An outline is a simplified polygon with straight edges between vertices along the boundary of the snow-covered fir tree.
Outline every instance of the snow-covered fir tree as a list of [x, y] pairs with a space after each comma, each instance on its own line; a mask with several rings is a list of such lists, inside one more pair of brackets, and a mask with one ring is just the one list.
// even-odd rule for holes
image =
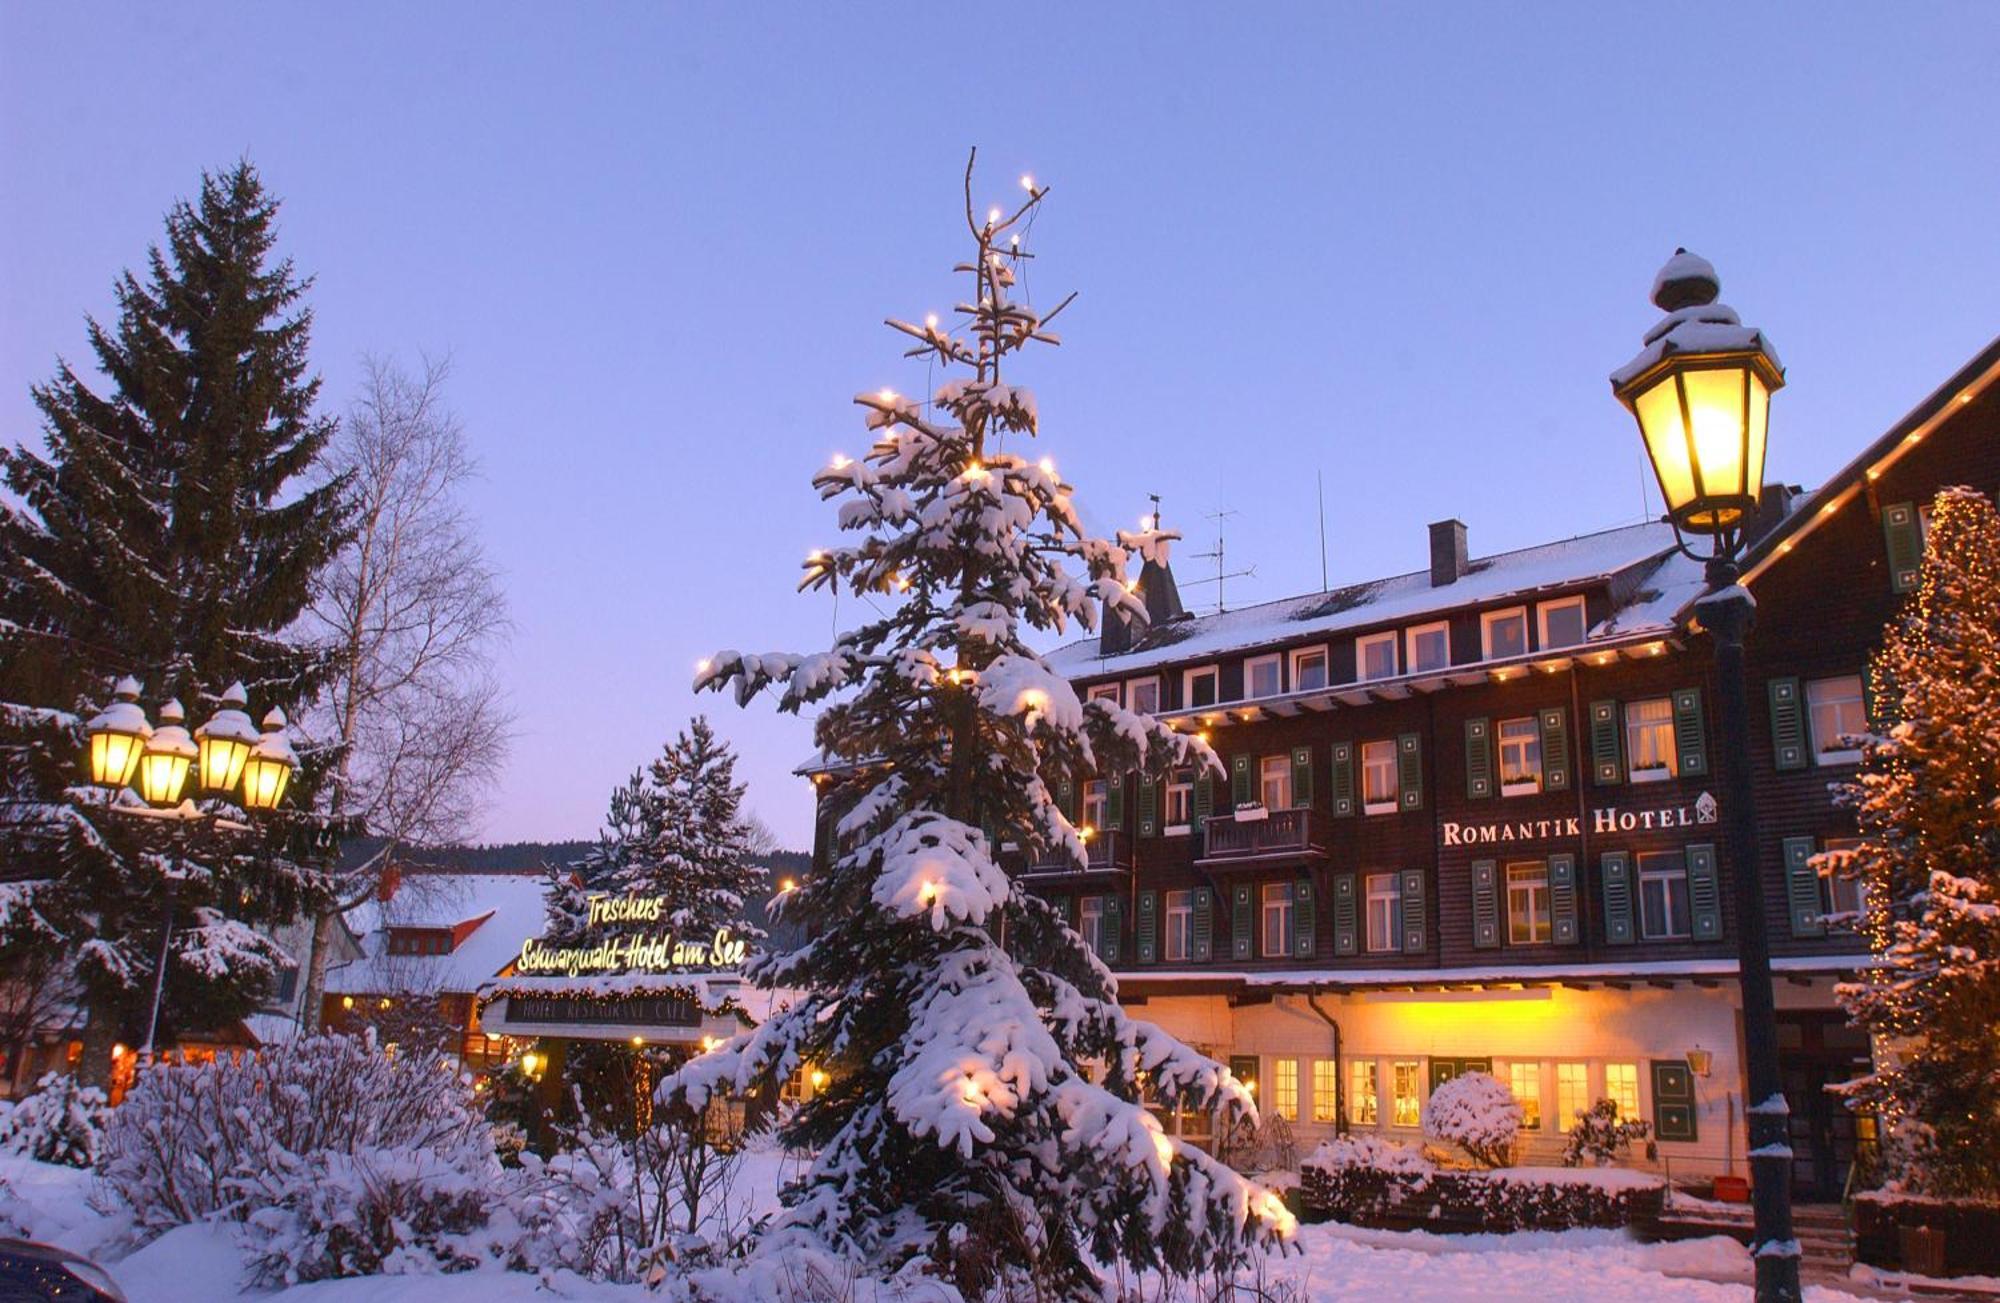
[[1136, 622], [1147, 616], [1127, 587], [1128, 552], [1157, 555], [1163, 535], [1088, 536], [1053, 461], [1026, 452], [1039, 424], [1033, 394], [1012, 382], [1012, 358], [1030, 343], [1055, 343], [1048, 313], [1014, 297], [1026, 232], [1047, 191], [1032, 187], [1019, 209], [975, 215], [967, 166], [968, 289], [954, 324], [893, 322], [918, 356], [957, 373], [926, 402], [883, 390], [858, 396], [873, 443], [858, 459], [836, 458], [813, 481], [858, 541], [810, 555], [801, 588], [847, 587], [876, 615], [816, 654], [718, 652], [698, 672], [698, 688], [734, 688], [740, 704], [773, 687], [784, 711], [820, 704], [815, 736], [831, 766], [843, 771], [828, 868], [777, 903], [782, 916], [806, 923], [812, 942], [753, 964], [751, 976], [798, 992], [788, 1008], [661, 1082], [661, 1105], [700, 1108], [716, 1091], [768, 1088], [808, 1063], [828, 1071], [831, 1083], [789, 1122], [790, 1138], [818, 1150], [809, 1174], [789, 1195], [777, 1236], [802, 1232], [882, 1266], [923, 1258], [971, 1294], [1014, 1279], [1061, 1297], [1098, 1297], [1100, 1269], [1116, 1264], [1187, 1274], [1225, 1268], [1292, 1235], [1295, 1224], [1277, 1196], [1164, 1133], [1139, 1097], [1234, 1117], [1254, 1106], [1226, 1069], [1118, 1008], [1113, 978], [1056, 909], [1024, 888], [1006, 867], [1023, 859], [1085, 860], [1082, 834], [1059, 810], [1054, 785], [1091, 774], [1219, 765], [1206, 743], [1106, 701], [1084, 702], [1028, 643], [1032, 636], [1094, 626], [1100, 605]]
[[[323, 684], [327, 658], [295, 631], [315, 576], [346, 537], [345, 484], [308, 482], [335, 423], [317, 413], [318, 380], [309, 374], [308, 282], [273, 254], [278, 206], [247, 163], [203, 179], [198, 199], [168, 212], [165, 247], [152, 250], [144, 278], [127, 273], [117, 282], [118, 320], [108, 327], [90, 321], [87, 337], [108, 388], [65, 365], [34, 391], [45, 447], [0, 450], [0, 700], [0, 958], [14, 962], [39, 951], [69, 966], [87, 1011], [83, 1075], [104, 1081], [114, 1040], [138, 1041], [169, 896], [178, 896], [162, 1033], [217, 1026], [256, 1007], [283, 956], [263, 930], [291, 919], [321, 890], [323, 874], [276, 833], [265, 843], [191, 838], [178, 875], [159, 825], [111, 814], [102, 795], [82, 788], [84, 722], [108, 701], [115, 678], [139, 677], [154, 710], [178, 697], [193, 722], [213, 713], [231, 682], [243, 682], [259, 715], [273, 706], [294, 714]], [[310, 755], [287, 803], [309, 808], [324, 758]]]
[[551, 942], [571, 942], [588, 930], [588, 898], [594, 894], [609, 894], [617, 890], [611, 883], [626, 876], [628, 867], [647, 836], [649, 796], [644, 771], [636, 769], [626, 781], [613, 789], [609, 801], [606, 822], [595, 845], [578, 860], [548, 867], [547, 920], [544, 936]]
[[1874, 1071], [1847, 1088], [1854, 1107], [1875, 1111], [1882, 1120], [1889, 1177], [1907, 1189], [1941, 1195], [2000, 1196], [2000, 895], [2000, 517], [1989, 498], [1970, 488], [1944, 490], [1934, 501], [1919, 588], [1889, 629], [1871, 668], [1878, 734], [1866, 740], [1860, 780], [1844, 789], [1863, 833], [1857, 848], [1821, 855], [1822, 870], [1857, 878], [1864, 892], [1859, 926], [1880, 965], [1839, 991], [1850, 1017], [1886, 1050]]

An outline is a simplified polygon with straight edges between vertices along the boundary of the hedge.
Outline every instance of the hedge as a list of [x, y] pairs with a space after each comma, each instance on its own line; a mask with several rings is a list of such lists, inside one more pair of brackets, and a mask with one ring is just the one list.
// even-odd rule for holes
[[1904, 1227], [1926, 1227], [1944, 1232], [1946, 1275], [2000, 1275], [2000, 1204], [1923, 1198], [1864, 1191], [1855, 1198], [1854, 1217], [1857, 1260], [1873, 1266], [1895, 1270], [1904, 1269], [1900, 1231]]
[[1606, 1181], [1602, 1172], [1537, 1169], [1411, 1172], [1360, 1166], [1328, 1168], [1307, 1165], [1301, 1175], [1300, 1202], [1309, 1220], [1331, 1219], [1367, 1227], [1390, 1229], [1422, 1228], [1450, 1232], [1502, 1232], [1624, 1226], [1649, 1223], [1658, 1218], [1663, 1186], [1655, 1179], [1620, 1171], [1618, 1180]]

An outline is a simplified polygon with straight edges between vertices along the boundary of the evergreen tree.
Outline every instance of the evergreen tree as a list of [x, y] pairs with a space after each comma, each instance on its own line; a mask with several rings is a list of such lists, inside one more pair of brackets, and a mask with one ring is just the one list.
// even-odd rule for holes
[[756, 940], [763, 932], [745, 919], [745, 900], [768, 883], [768, 871], [752, 862], [752, 828], [740, 809], [746, 786], [735, 781], [736, 756], [728, 744], [718, 742], [706, 716], [697, 716], [649, 767], [648, 837], [613, 880], [617, 891], [665, 898], [667, 919], [677, 935], [692, 941], [708, 941], [719, 928], [728, 928], [736, 938]]
[[[247, 163], [203, 179], [197, 202], [177, 204], [166, 217], [166, 246], [151, 249], [145, 279], [126, 272], [116, 285], [117, 324], [88, 323], [88, 341], [110, 388], [102, 393], [67, 364], [34, 392], [46, 450], [0, 449], [0, 471], [11, 494], [0, 506], [0, 791], [0, 952], [16, 958], [38, 948], [73, 966], [89, 1010], [84, 1073], [99, 1079], [111, 1041], [139, 1031], [160, 939], [171, 861], [156, 828], [108, 813], [102, 796], [78, 790], [83, 723], [124, 673], [145, 681], [154, 706], [177, 696], [195, 721], [212, 712], [228, 684], [242, 681], [259, 713], [273, 706], [295, 713], [321, 686], [325, 655], [292, 634], [316, 574], [345, 537], [345, 484], [303, 486], [334, 425], [315, 411], [319, 380], [307, 374], [311, 316], [302, 299], [310, 284], [274, 253], [277, 206]], [[163, 1029], [210, 1027], [254, 1008], [281, 955], [258, 926], [289, 921], [319, 888], [318, 875], [280, 845], [223, 845], [197, 837], [183, 864]], [[293, 791], [309, 803], [318, 766], [312, 758]]]
[[613, 789], [609, 802], [606, 824], [595, 845], [580, 858], [565, 865], [550, 866], [547, 871], [549, 886], [545, 937], [553, 943], [574, 941], [588, 929], [588, 897], [595, 895], [618, 893], [639, 848], [650, 836], [648, 807], [651, 803], [643, 770], [635, 770], [626, 782]]
[[975, 250], [959, 269], [974, 280], [955, 327], [889, 323], [917, 342], [912, 354], [970, 374], [943, 384], [930, 405], [885, 391], [858, 396], [874, 444], [859, 461], [836, 457], [813, 481], [860, 541], [809, 556], [802, 588], [847, 587], [880, 614], [815, 655], [717, 653], [696, 678], [698, 688], [734, 688], [739, 704], [774, 686], [785, 711], [823, 702], [815, 737], [826, 756], [854, 773], [839, 804], [829, 868], [783, 899], [779, 909], [810, 926], [811, 943], [752, 963], [751, 976], [798, 992], [789, 1007], [663, 1080], [656, 1098], [665, 1110], [701, 1109], [717, 1091], [769, 1089], [806, 1064], [826, 1068], [832, 1083], [788, 1122], [788, 1138], [818, 1151], [779, 1224], [885, 1266], [924, 1256], [970, 1295], [1013, 1280], [1061, 1297], [1100, 1297], [1099, 1263], [1190, 1273], [1227, 1268], [1294, 1229], [1282, 1203], [1206, 1155], [1165, 1135], [1139, 1099], [1143, 1083], [1165, 1105], [1217, 1110], [1224, 1125], [1253, 1105], [1228, 1071], [1118, 1007], [1114, 981], [1055, 907], [1028, 891], [1002, 863], [1061, 855], [1082, 868], [1085, 844], [1051, 794], [1058, 780], [1192, 764], [1221, 768], [1206, 743], [1106, 701], [1086, 701], [1027, 644], [1029, 636], [1095, 626], [1098, 604], [1141, 623], [1146, 613], [1124, 584], [1128, 547], [1152, 555], [1163, 536], [1122, 534], [1120, 544], [1088, 537], [1054, 464], [1016, 451], [1038, 428], [1035, 398], [1002, 370], [1029, 342], [1055, 343], [1048, 314], [1012, 297], [1026, 231], [1046, 192], [1036, 189], [1013, 215], [974, 216], [968, 165], [965, 214]]
[[1861, 777], [1844, 790], [1864, 834], [1857, 848], [1820, 856], [1822, 870], [1858, 878], [1864, 889], [1860, 926], [1879, 965], [1839, 992], [1852, 1021], [1872, 1034], [1879, 1051], [1876, 1070], [1847, 1087], [1853, 1107], [1875, 1111], [1881, 1120], [1888, 1176], [1908, 1190], [1939, 1195], [2000, 1196], [2000, 895], [2000, 516], [1984, 494], [1964, 488], [1946, 490], [1935, 499], [1919, 589], [1889, 630], [1872, 666], [1875, 709], [1886, 731], [1866, 740]]

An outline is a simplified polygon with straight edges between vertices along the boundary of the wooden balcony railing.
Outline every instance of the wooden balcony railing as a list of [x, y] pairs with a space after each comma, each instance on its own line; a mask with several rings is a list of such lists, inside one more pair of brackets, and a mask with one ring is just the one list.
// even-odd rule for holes
[[[1093, 873], [1131, 870], [1133, 859], [1131, 838], [1120, 830], [1093, 832], [1085, 844], [1086, 868], [1081, 871]], [[1076, 865], [1065, 857], [1045, 854], [1029, 867], [1029, 873], [1038, 876], [1078, 872]]]
[[1312, 809], [1271, 810], [1261, 818], [1240, 819], [1225, 815], [1209, 817], [1203, 824], [1204, 850], [1198, 862], [1207, 865], [1290, 856], [1303, 857], [1323, 854], [1326, 842]]

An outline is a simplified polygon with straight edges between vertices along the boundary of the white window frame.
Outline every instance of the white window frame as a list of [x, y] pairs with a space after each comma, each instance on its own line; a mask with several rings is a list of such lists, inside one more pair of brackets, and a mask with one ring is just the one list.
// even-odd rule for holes
[[[1687, 865], [1685, 853], [1680, 851], [1649, 851], [1638, 853], [1635, 858], [1639, 896], [1640, 934], [1642, 940], [1687, 940], [1692, 936], [1691, 905], [1688, 900]], [[1650, 929], [1647, 905], [1647, 886], [1653, 882], [1664, 883], [1660, 897], [1664, 902], [1664, 930]], [[1676, 906], [1671, 882], [1677, 878], [1681, 881], [1680, 905]]]
[[1083, 782], [1079, 811], [1084, 826], [1098, 832], [1105, 832], [1105, 820], [1108, 815], [1109, 797], [1109, 787], [1107, 781], [1102, 779], [1088, 779]]
[[[1218, 666], [1212, 664], [1203, 666], [1187, 668], [1183, 672], [1183, 708], [1188, 709], [1205, 709], [1221, 704], [1220, 689], [1220, 675]], [[1196, 706], [1194, 699], [1194, 684], [1205, 675], [1213, 679], [1213, 701], [1205, 706]]]
[[[1581, 646], [1586, 642], [1589, 629], [1585, 599], [1581, 594], [1539, 603], [1537, 609], [1539, 646], [1544, 651]], [[1578, 613], [1578, 636], [1575, 642], [1557, 644], [1552, 641], [1549, 630], [1549, 621], [1552, 613], [1575, 609]]]
[[[1355, 640], [1356, 670], [1356, 679], [1360, 682], [1380, 681], [1397, 677], [1401, 672], [1398, 644], [1399, 636], [1395, 630], [1360, 636]], [[1370, 675], [1367, 671], [1367, 659], [1369, 649], [1385, 645], [1388, 649], [1389, 661], [1389, 673]]]
[[1592, 1104], [1589, 1065], [1587, 1061], [1557, 1061], [1554, 1066], [1558, 1131], [1566, 1134], [1574, 1128], [1577, 1112], [1588, 1112]]
[[[1289, 666], [1291, 690], [1296, 692], [1322, 689], [1331, 686], [1331, 665], [1329, 648], [1324, 644], [1293, 649], [1289, 655]], [[1302, 684], [1301, 663], [1316, 656], [1321, 664], [1321, 684], [1316, 688]]]
[[[1292, 784], [1292, 757], [1288, 754], [1270, 756], [1264, 756], [1259, 759], [1257, 795], [1266, 810], [1291, 809], [1294, 794]], [[1271, 800], [1274, 785], [1283, 799], [1280, 803]]]
[[[1544, 773], [1541, 752], [1541, 733], [1538, 716], [1503, 718], [1495, 728], [1501, 780], [1500, 788], [1503, 796], [1535, 795], [1542, 791]], [[1507, 782], [1509, 772], [1508, 753], [1510, 746], [1532, 748], [1533, 762], [1529, 779]], [[1527, 733], [1525, 740], [1508, 738], [1509, 727], [1526, 725]], [[1520, 766], [1515, 772], [1530, 772], [1526, 766]]]
[[[1286, 881], [1262, 884], [1259, 894], [1261, 908], [1260, 919], [1261, 953], [1266, 957], [1286, 957], [1290, 955], [1296, 907], [1293, 882]], [[1275, 949], [1272, 944], [1274, 926], [1278, 929], [1279, 940]]]
[[[1862, 879], [1837, 875], [1830, 872], [1821, 872], [1819, 876], [1821, 885], [1820, 896], [1823, 916], [1837, 914], [1854, 914], [1865, 917], [1866, 897], [1866, 883]], [[1862, 845], [1864, 838], [1829, 838], [1822, 843], [1822, 852], [1857, 850]], [[1859, 930], [1853, 922], [1843, 925], [1831, 924], [1827, 926]]]
[[[1405, 663], [1410, 673], [1427, 673], [1447, 669], [1451, 666], [1450, 627], [1448, 621], [1441, 621], [1410, 627], [1404, 631], [1406, 647]], [[1434, 666], [1420, 666], [1417, 651], [1417, 639], [1435, 633], [1443, 639], [1444, 658], [1441, 664]]]
[[1529, 648], [1529, 629], [1528, 612], [1525, 605], [1493, 611], [1483, 612], [1480, 616], [1482, 659], [1489, 661], [1499, 659], [1494, 650], [1492, 631], [1495, 625], [1506, 620], [1519, 618], [1521, 630], [1521, 651], [1512, 655], [1528, 654]]
[[[1127, 707], [1137, 713], [1149, 715], [1156, 714], [1160, 711], [1162, 696], [1162, 685], [1158, 674], [1127, 680], [1125, 700], [1131, 704]], [[1151, 708], [1142, 708], [1138, 703], [1138, 690], [1149, 686], [1152, 690], [1153, 702]]]
[[1101, 700], [1108, 701], [1114, 705], [1122, 705], [1123, 701], [1122, 684], [1115, 682], [1094, 685], [1088, 689], [1087, 699], [1092, 701]]
[[1311, 1118], [1314, 1123], [1337, 1123], [1340, 1099], [1339, 1082], [1339, 1061], [1327, 1058], [1315, 1058], [1311, 1062], [1309, 1089], [1311, 1093]]
[[[1421, 1124], [1424, 1085], [1423, 1064], [1420, 1059], [1398, 1059], [1390, 1061], [1390, 1125], [1402, 1128], [1415, 1128]], [[1407, 1076], [1409, 1087], [1407, 1095], [1401, 1090]], [[1404, 1107], [1406, 1100], [1409, 1106], [1406, 1117]]]
[[1612, 1100], [1618, 1105], [1618, 1121], [1632, 1121], [1644, 1119], [1641, 1079], [1637, 1062], [1614, 1061], [1605, 1063], [1603, 1096]]
[[[1186, 835], [1192, 830], [1193, 800], [1195, 777], [1192, 769], [1175, 769], [1169, 776], [1166, 783], [1163, 835]], [[1181, 808], [1182, 820], [1177, 823], [1173, 818], [1177, 802]]]
[[[1395, 872], [1366, 874], [1364, 880], [1364, 945], [1367, 953], [1387, 953], [1400, 951], [1402, 926], [1400, 874]], [[1379, 934], [1376, 924], [1378, 902], [1381, 906], [1382, 927]]]
[[1858, 763], [1863, 751], [1857, 747], [1843, 748], [1838, 745], [1839, 732], [1824, 741], [1835, 745], [1823, 747], [1818, 718], [1818, 708], [1821, 703], [1815, 700], [1816, 690], [1825, 690], [1834, 685], [1851, 681], [1855, 685], [1853, 697], [1834, 697], [1827, 703], [1837, 708], [1850, 704], [1857, 707], [1859, 728], [1847, 731], [1852, 734], [1864, 733], [1867, 729], [1865, 684], [1860, 675], [1852, 674], [1826, 677], [1808, 680], [1805, 685], [1807, 729], [1814, 765], [1832, 766]]
[[[1380, 1072], [1377, 1060], [1372, 1057], [1357, 1057], [1351, 1061], [1349, 1082], [1348, 1111], [1350, 1124], [1374, 1127], [1381, 1124]], [[1367, 1105], [1366, 1116], [1362, 1116], [1361, 1104], [1365, 1101]], [[1365, 1092], [1359, 1088], [1365, 1084], [1368, 1088]]]
[[[1194, 905], [1194, 890], [1165, 891], [1163, 903], [1163, 958], [1168, 961], [1185, 962], [1191, 958]], [[1181, 927], [1177, 938], [1176, 931], [1177, 922]]]
[[[1636, 698], [1623, 704], [1624, 739], [1628, 782], [1639, 783], [1666, 781], [1674, 777], [1678, 766], [1678, 757], [1671, 697]], [[1634, 762], [1639, 750], [1633, 745], [1634, 727], [1649, 729], [1659, 729], [1664, 740], [1665, 763], [1663, 768], [1639, 770]], [[1663, 706], [1666, 712], [1662, 720], [1640, 721], [1635, 719], [1634, 710], [1649, 705]]]
[[1104, 896], [1080, 896], [1078, 906], [1078, 933], [1092, 954], [1100, 953], [1102, 937]]
[[[1394, 813], [1398, 809], [1400, 800], [1400, 784], [1395, 740], [1366, 741], [1361, 746], [1363, 807], [1365, 813], [1371, 815]], [[1388, 757], [1389, 792], [1385, 799], [1370, 800], [1369, 775], [1377, 766], [1371, 762], [1371, 753], [1378, 756], [1385, 750]]]
[[[1553, 944], [1553, 918], [1548, 860], [1509, 861], [1503, 868], [1503, 883], [1506, 895], [1508, 942], [1510, 946], [1537, 946]], [[1516, 875], [1515, 869], [1539, 870], [1539, 881], [1526, 874]], [[1526, 911], [1517, 917], [1516, 902], [1518, 890]]]
[[[1539, 1060], [1514, 1060], [1509, 1062], [1506, 1084], [1523, 1111], [1522, 1129], [1541, 1130], [1545, 1120], [1541, 1106], [1541, 1064]], [[1533, 1108], [1533, 1117], [1528, 1116], [1530, 1102]]]
[[1287, 1122], [1296, 1122], [1299, 1116], [1300, 1072], [1300, 1061], [1296, 1058], [1277, 1058], [1272, 1061], [1272, 1086], [1271, 1099], [1273, 1111]]
[[[1244, 690], [1243, 700], [1257, 700], [1284, 695], [1283, 656], [1277, 652], [1245, 658], [1243, 673]], [[1271, 670], [1273, 682], [1272, 691], [1260, 694], [1254, 687], [1254, 679], [1257, 671], [1267, 667]]]

